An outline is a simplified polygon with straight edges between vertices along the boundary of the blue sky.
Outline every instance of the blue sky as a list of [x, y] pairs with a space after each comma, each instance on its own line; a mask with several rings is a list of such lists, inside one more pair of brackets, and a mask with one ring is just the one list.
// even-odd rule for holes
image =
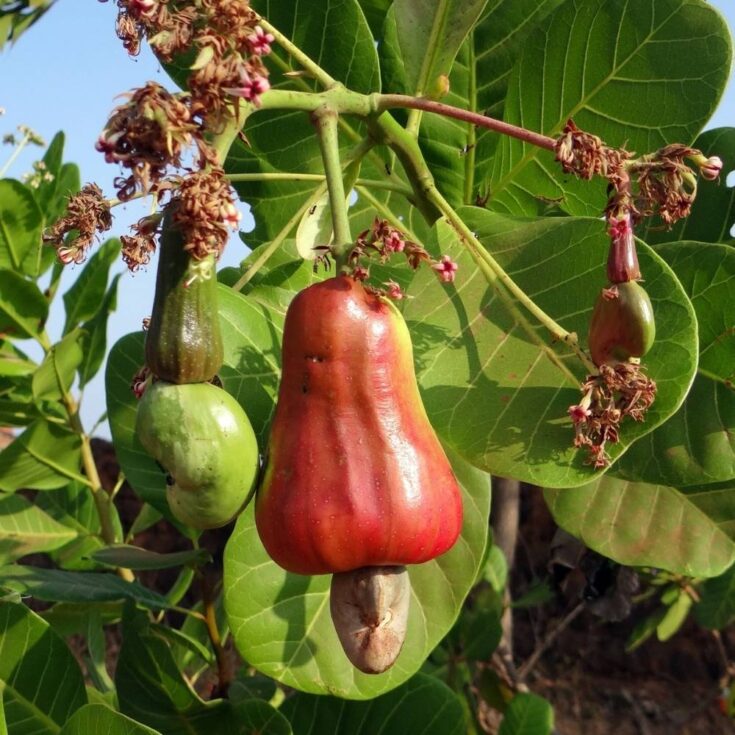
[[[110, 197], [114, 191], [112, 181], [118, 172], [116, 167], [105, 164], [102, 156], [94, 151], [94, 144], [119, 94], [153, 79], [167, 85], [168, 79], [145, 46], [137, 59], [130, 59], [113, 32], [116, 12], [115, 2], [100, 3], [93, 0], [59, 0], [46, 16], [12, 47], [0, 54], [0, 106], [7, 111], [0, 119], [0, 134], [11, 132], [20, 124], [28, 124], [49, 142], [59, 129], [66, 133], [65, 159], [80, 165], [82, 181], [96, 181]], [[156, 268], [150, 267], [134, 275], [125, 274], [120, 285], [118, 311], [110, 317], [109, 344], [128, 332], [138, 329], [142, 319], [150, 313]], [[101, 373], [86, 391], [82, 408], [84, 424], [90, 427], [104, 410], [104, 386]], [[730, 84], [716, 113], [707, 127], [735, 126], [735, 84], [731, 75]], [[147, 213], [146, 207], [138, 202], [116, 209], [112, 235], [126, 234], [130, 223]], [[223, 258], [223, 265], [236, 265], [248, 252], [238, 238], [233, 238]], [[20, 178], [42, 151], [32, 148], [13, 165], [8, 175]], [[735, 28], [735, 1], [715, 0], [710, 3], [724, 14], [731, 28]], [[49, 324], [51, 338], [58, 337], [63, 320], [61, 309], [56, 309]], [[9, 154], [8, 147], [0, 147], [0, 168]], [[73, 269], [64, 276], [67, 287], [78, 272]], [[109, 436], [105, 426], [98, 433]], [[249, 225], [246, 217], [242, 223], [247, 229]]]

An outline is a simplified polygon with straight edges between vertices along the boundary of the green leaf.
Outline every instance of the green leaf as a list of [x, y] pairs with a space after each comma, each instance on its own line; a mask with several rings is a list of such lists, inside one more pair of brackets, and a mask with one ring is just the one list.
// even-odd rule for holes
[[84, 342], [84, 360], [79, 369], [80, 381], [80, 387], [84, 387], [97, 373], [105, 358], [107, 342], [107, 326], [109, 315], [117, 309], [117, 290], [121, 275], [119, 274], [114, 277], [97, 313], [93, 318], [81, 325], [85, 335]]
[[722, 573], [735, 559], [735, 502], [721, 503], [722, 493], [729, 493], [728, 498], [735, 498], [735, 490], [716, 491], [714, 499], [707, 489], [681, 491], [667, 486], [629, 482], [604, 475], [597, 481], [585, 486], [564, 490], [544, 490], [545, 498], [556, 523], [594, 550], [622, 564], [632, 566], [650, 566], [693, 577], [711, 577]]
[[735, 618], [735, 566], [731, 566], [722, 575], [706, 580], [700, 590], [701, 598], [695, 609], [695, 615], [698, 622], [708, 629], [721, 630], [730, 624]]
[[362, 699], [374, 697], [396, 687], [412, 676], [456, 620], [465, 597], [476, 579], [486, 543], [490, 493], [488, 476], [472, 468], [450, 451], [449, 457], [463, 491], [464, 521], [462, 536], [449, 552], [428, 563], [409, 567], [412, 593], [406, 642], [395, 664], [384, 675], [365, 675], [354, 669], [342, 652], [329, 612], [329, 575], [309, 577], [287, 573], [270, 560], [259, 539], [254, 520], [253, 503], [241, 515], [225, 550], [224, 573], [225, 606], [238, 650], [253, 667], [290, 687], [313, 693], [328, 693], [348, 699]]
[[92, 553], [92, 558], [109, 566], [116, 567], [124, 567], [133, 570], [151, 570], [171, 568], [186, 565], [202, 565], [211, 561], [211, 554], [205, 549], [195, 549], [164, 554], [129, 545], [113, 545], [98, 550]]
[[507, 562], [503, 553], [498, 546], [493, 544], [490, 548], [484, 571], [483, 576], [490, 584], [492, 588], [496, 593], [501, 594], [505, 588], [508, 576], [508, 569]]
[[35, 276], [39, 273], [40, 248], [42, 244], [41, 235], [43, 216], [30, 189], [19, 181], [3, 178], [0, 182], [0, 268]]
[[395, 15], [396, 28], [405, 72], [408, 93], [415, 96], [430, 95], [437, 78], [442, 75], [448, 76], [457, 52], [484, 8], [486, 0], [403, 0], [395, 0], [392, 10]]
[[237, 732], [243, 735], [289, 735], [293, 732], [290, 724], [283, 714], [264, 701], [255, 699], [238, 703], [233, 706], [235, 718], [239, 727]]
[[20, 495], [0, 495], [0, 563], [7, 563], [28, 554], [50, 551], [65, 545], [77, 536], [76, 531], [61, 524]]
[[[224, 386], [243, 406], [263, 447], [278, 388], [280, 343], [285, 305], [260, 300], [255, 292], [246, 298], [221, 285], [219, 292], [219, 311], [224, 344], [224, 364], [219, 374]], [[142, 498], [170, 519], [170, 513], [165, 497], [165, 475], [140, 444], [135, 434], [136, 400], [130, 388], [132, 377], [144, 363], [144, 337], [142, 333], [125, 336], [114, 345], [107, 360], [106, 380], [107, 402], [111, 431], [118, 459], [128, 481]]]
[[[45, 169], [45, 173], [50, 177], [50, 181], [42, 178], [33, 193], [41, 211], [45, 213], [55, 196], [59, 183], [59, 174], [61, 169], [65, 139], [64, 131], [59, 131], [55, 135], [48, 147], [42, 159]], [[46, 220], [50, 225], [50, 220]]]
[[635, 443], [614, 469], [615, 474], [628, 480], [667, 484], [675, 487], [707, 484], [735, 479], [735, 323], [735, 302], [731, 297], [735, 283], [735, 249], [722, 245], [687, 242], [678, 242], [657, 246], [656, 253], [663, 257], [674, 271], [693, 304], [699, 327], [699, 367], [694, 383], [682, 407], [658, 429]]
[[98, 610], [92, 609], [87, 618], [85, 634], [87, 654], [84, 658], [88, 675], [97, 689], [102, 692], [114, 692], [114, 686], [107, 670], [106, 661], [107, 656], [106, 643], [103, 620]]
[[253, 731], [245, 721], [241, 721], [235, 708], [227, 700], [212, 700], [208, 702], [201, 700], [181, 675], [172, 656], [170, 648], [162, 638], [151, 632], [146, 616], [127, 607], [123, 623], [123, 642], [118, 661], [115, 678], [121, 711], [134, 718], [169, 735], [210, 735], [214, 733], [230, 733], [234, 735], [252, 735]]
[[719, 242], [734, 245], [735, 240], [731, 231], [735, 221], [735, 189], [728, 181], [728, 174], [735, 169], [735, 128], [727, 127], [705, 131], [693, 142], [693, 147], [699, 149], [707, 156], [718, 155], [723, 161], [722, 175], [717, 182], [708, 182], [700, 177], [697, 197], [693, 205], [689, 216], [680, 220], [669, 230], [652, 224], [642, 237], [650, 244], [688, 240], [712, 243]]
[[[714, 111], [727, 82], [731, 59], [731, 45], [728, 27], [716, 10], [702, 0], [658, 0], [654, 3], [628, 2], [621, 0], [591, 0], [581, 3], [572, 0], [561, 5], [525, 42], [525, 49], [510, 78], [504, 120], [555, 138], [571, 117], [581, 129], [592, 131], [608, 144], [644, 154], [672, 142], [690, 143]], [[563, 175], [553, 159], [554, 154], [506, 136], [499, 142], [489, 182], [493, 209], [516, 214], [536, 214], [542, 201], [561, 199], [562, 208], [572, 214], [597, 215], [605, 204], [604, 180], [592, 184]]]
[[[564, 0], [489, 0], [480, 20], [475, 24], [452, 65], [449, 93], [441, 102], [502, 119], [504, 101], [510, 72], [529, 35]], [[473, 125], [439, 115], [424, 114], [421, 120], [421, 147], [438, 186], [449, 202], [454, 205], [474, 203], [475, 197], [486, 194], [485, 185], [489, 164], [499, 138], [497, 133], [477, 128]]]
[[94, 252], [73, 284], [63, 296], [66, 311], [65, 334], [75, 327], [97, 315], [106, 293], [110, 268], [117, 259], [120, 252], [120, 241], [114, 238], [107, 241]]
[[[554, 344], [548, 331], [530, 318], [524, 323], [525, 307], [513, 300], [514, 315], [486, 280], [451, 228], [439, 222], [436, 229], [441, 251], [460, 264], [455, 283], [441, 286], [430, 268], [418, 273], [411, 285], [404, 313], [412, 334], [422, 395], [429, 417], [444, 439], [471, 463], [491, 473], [549, 487], [567, 487], [589, 482], [595, 475], [583, 451], [573, 449], [573, 429], [566, 410], [579, 401], [579, 387], [586, 374], [581, 364], [563, 344]], [[565, 217], [528, 219], [511, 218], [475, 208], [462, 208], [459, 213], [518, 286], [564, 328], [579, 335], [583, 347], [593, 304], [605, 283], [605, 265], [609, 242], [601, 220]], [[607, 448], [614, 460], [634, 441], [666, 420], [683, 402], [696, 368], [696, 324], [692, 307], [671, 269], [647, 247], [641, 244], [639, 255], [657, 321], [657, 341], [645, 360], [647, 372], [658, 384], [657, 399], [643, 422], [624, 421], [620, 433], [620, 443]]]
[[8, 270], [0, 270], [0, 333], [5, 332], [20, 338], [37, 337], [40, 332], [48, 314], [48, 303], [36, 284], [26, 280], [18, 273]]
[[101, 602], [125, 599], [132, 599], [144, 606], [154, 609], [167, 608], [168, 604], [165, 598], [135, 582], [127, 582], [113, 574], [86, 572], [72, 572], [17, 565], [0, 566], [0, 587], [30, 595], [37, 599], [52, 602]]
[[86, 480], [78, 473], [81, 462], [81, 441], [78, 435], [61, 426], [39, 419], [33, 423], [5, 449], [0, 452], [0, 491], [13, 492], [19, 489], [29, 489], [48, 490], [64, 486], [71, 480]]
[[82, 330], [76, 329], [69, 333], [59, 342], [52, 346], [34, 375], [32, 383], [33, 394], [36, 401], [49, 400], [61, 400], [62, 396], [69, 392], [77, 369], [84, 359], [82, 344], [85, 334]]
[[507, 709], [497, 735], [551, 735], [554, 727], [553, 709], [548, 701], [536, 695], [527, 693], [521, 693], [514, 696]]
[[385, 16], [392, 4], [392, 0], [358, 0], [372, 33], [376, 40], [380, 39], [382, 29]]
[[693, 600], [684, 590], [680, 590], [673, 603], [669, 605], [664, 616], [658, 624], [656, 630], [658, 640], [664, 642], [673, 637], [680, 629], [686, 620], [693, 604]]
[[[56, 181], [56, 186], [53, 197], [45, 208], [45, 218], [47, 224], [51, 224], [64, 214], [66, 210], [69, 197], [78, 192], [81, 188], [81, 182], [79, 169], [77, 165], [72, 163], [64, 163], [60, 169]], [[55, 258], [55, 251], [53, 247], [44, 248], [44, 259], [47, 252], [48, 254], [48, 262], [52, 262]]]
[[638, 622], [631, 633], [626, 644], [625, 650], [629, 653], [635, 650], [648, 640], [655, 633], [658, 626], [666, 614], [666, 609], [662, 607], [658, 607], [655, 611]]
[[39, 614], [60, 636], [65, 637], [85, 634], [90, 615], [97, 615], [104, 624], [113, 624], [121, 621], [124, 603], [120, 601], [92, 603], [87, 602], [81, 603], [71, 603], [63, 602], [57, 603], [48, 609]]
[[160, 735], [159, 731], [154, 730], [101, 704], [88, 704], [77, 711], [64, 726], [59, 735], [88, 735], [105, 733], [105, 735]]
[[457, 695], [439, 680], [424, 674], [417, 674], [398, 688], [369, 702], [344, 701], [333, 696], [323, 697], [301, 694], [288, 698], [280, 709], [292, 724], [294, 735], [308, 735], [312, 733], [332, 733], [343, 732], [352, 735], [372, 735], [377, 732], [378, 724], [381, 735], [403, 735], [407, 733], [420, 733], [424, 735], [462, 735], [467, 732], [467, 723]]
[[14, 377], [30, 375], [39, 367], [11, 342], [0, 339], [0, 376], [9, 377]]
[[86, 703], [87, 699], [81, 670], [74, 657], [62, 639], [38, 616], [21, 604], [0, 601], [0, 697], [4, 710], [4, 721], [10, 733], [37, 733], [41, 735], [55, 735], [71, 714]]

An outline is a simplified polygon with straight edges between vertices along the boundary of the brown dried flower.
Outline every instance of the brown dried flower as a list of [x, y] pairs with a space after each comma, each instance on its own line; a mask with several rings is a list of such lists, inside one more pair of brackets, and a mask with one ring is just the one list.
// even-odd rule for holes
[[112, 225], [112, 217], [109, 202], [105, 199], [101, 190], [96, 184], [92, 183], [84, 186], [80, 192], [69, 197], [66, 214], [54, 223], [43, 236], [44, 242], [53, 244], [56, 249], [59, 260], [64, 264], [84, 262], [88, 248], [92, 245], [97, 234], [109, 230]]
[[656, 383], [647, 376], [639, 364], [632, 362], [620, 362], [600, 365], [599, 374], [588, 376], [581, 388], [583, 396], [581, 402], [568, 408], [575, 430], [574, 447], [585, 447], [589, 454], [587, 462], [597, 469], [609, 466], [610, 458], [606, 450], [606, 444], [619, 442], [619, 425], [626, 415], [637, 421], [644, 421], [645, 413], [654, 401], [657, 389]]

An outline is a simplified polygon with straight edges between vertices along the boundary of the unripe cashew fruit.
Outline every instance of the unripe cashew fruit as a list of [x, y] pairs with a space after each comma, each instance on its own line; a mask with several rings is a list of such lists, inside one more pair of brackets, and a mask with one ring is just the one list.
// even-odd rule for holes
[[253, 488], [258, 473], [258, 450], [256, 438], [247, 416], [237, 401], [224, 390], [208, 383], [178, 385], [159, 381], [148, 387], [139, 403], [136, 421], [136, 432], [143, 446], [170, 475], [167, 489], [167, 499], [173, 515], [185, 525], [198, 529], [209, 529], [225, 525], [241, 511]]
[[598, 366], [611, 361], [621, 362], [634, 358], [640, 358], [651, 348], [655, 339], [655, 323], [651, 301], [645, 289], [636, 281], [628, 281], [616, 285], [603, 291], [598, 298], [594, 308], [589, 331], [589, 347], [593, 361]]

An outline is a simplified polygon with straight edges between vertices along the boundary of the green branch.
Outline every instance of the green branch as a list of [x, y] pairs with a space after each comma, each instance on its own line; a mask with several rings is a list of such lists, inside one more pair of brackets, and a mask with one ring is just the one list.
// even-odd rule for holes
[[354, 243], [351, 235], [346, 194], [344, 184], [340, 159], [338, 129], [338, 113], [331, 107], [325, 105], [314, 112], [312, 118], [316, 131], [321, 151], [330, 203], [333, 228], [333, 240], [332, 251], [335, 257], [337, 270], [344, 266], [348, 255]]

